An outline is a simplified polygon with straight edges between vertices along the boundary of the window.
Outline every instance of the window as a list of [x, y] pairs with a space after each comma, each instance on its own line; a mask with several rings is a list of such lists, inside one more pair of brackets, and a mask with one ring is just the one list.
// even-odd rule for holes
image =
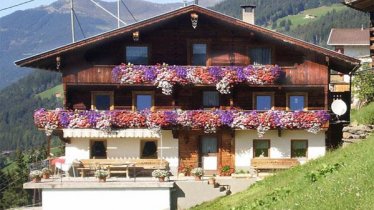
[[203, 94], [203, 107], [205, 108], [214, 107], [218, 107], [219, 105], [219, 93], [216, 91], [204, 91]]
[[91, 141], [91, 145], [90, 156], [91, 159], [105, 159], [107, 158], [106, 145], [106, 141], [98, 141], [94, 140], [96, 141]]
[[287, 96], [288, 100], [287, 101], [287, 109], [291, 111], [298, 111], [307, 110], [307, 94], [305, 93], [288, 93]]
[[218, 143], [217, 137], [213, 136], [203, 136], [201, 140], [201, 150], [202, 154], [206, 155], [210, 153], [216, 153], [218, 152], [217, 145], [217, 141]]
[[192, 47], [192, 65], [197, 66], [204, 66], [206, 65], [207, 51], [207, 45], [205, 44], [193, 44]]
[[252, 64], [255, 65], [264, 65], [271, 64], [271, 49], [269, 48], [252, 48], [250, 49], [249, 50], [249, 56]]
[[270, 140], [253, 140], [253, 152], [254, 158], [261, 157], [269, 157], [270, 145]]
[[141, 158], [150, 159], [157, 159], [157, 140], [147, 141], [143, 140], [145, 141], [141, 141]]
[[257, 110], [271, 110], [273, 107], [274, 106], [273, 103], [274, 94], [272, 93], [254, 93], [254, 109]]
[[114, 108], [114, 103], [113, 92], [103, 92], [99, 91], [95, 92], [95, 91], [91, 93], [91, 105], [92, 103], [91, 109], [96, 110], [113, 110]]
[[127, 46], [126, 49], [126, 62], [138, 65], [147, 65], [148, 63], [148, 47], [144, 46]]
[[308, 141], [306, 140], [291, 140], [291, 158], [294, 158], [307, 157], [308, 143]]
[[152, 110], [153, 108], [153, 100], [154, 102], [153, 96], [153, 92], [135, 92], [134, 94], [133, 92], [133, 97], [134, 101], [133, 102], [134, 106], [134, 110], [140, 111], [143, 110], [147, 109]]

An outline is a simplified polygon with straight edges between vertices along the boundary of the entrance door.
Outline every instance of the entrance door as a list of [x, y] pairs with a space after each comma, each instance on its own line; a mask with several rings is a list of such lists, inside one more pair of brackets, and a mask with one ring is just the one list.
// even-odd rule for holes
[[218, 143], [217, 137], [213, 136], [203, 136], [201, 140], [201, 157], [202, 167], [205, 171], [207, 173], [217, 173], [218, 165], [218, 152], [217, 141]]

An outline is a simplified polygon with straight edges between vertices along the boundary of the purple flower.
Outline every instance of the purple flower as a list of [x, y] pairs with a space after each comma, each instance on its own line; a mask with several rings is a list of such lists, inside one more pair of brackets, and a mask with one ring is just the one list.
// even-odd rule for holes
[[117, 66], [113, 68], [112, 73], [112, 81], [115, 82], [119, 82], [121, 70], [121, 66]]
[[166, 122], [170, 124], [171, 125], [175, 125], [177, 124], [177, 120], [178, 116], [176, 112], [174, 111], [165, 111], [164, 113]]
[[60, 112], [59, 115], [59, 124], [64, 128], [68, 127], [68, 126], [70, 122], [70, 114], [67, 112]]
[[143, 69], [140, 69], [144, 71], [144, 74], [145, 80], [150, 81], [154, 81], [156, 79], [156, 75], [157, 69], [155, 66], [145, 67], [144, 65]]
[[221, 111], [220, 113], [221, 121], [223, 125], [230, 126], [232, 123], [234, 119], [234, 117], [233, 112], [229, 111]]
[[217, 81], [221, 79], [223, 75], [222, 75], [223, 73], [222, 68], [217, 66], [211, 66], [213, 67], [209, 67], [208, 69], [210, 76], [211, 74], [213, 78]]
[[187, 77], [187, 69], [186, 67], [178, 66], [173, 67], [175, 68], [177, 76], [182, 79], [185, 80]]

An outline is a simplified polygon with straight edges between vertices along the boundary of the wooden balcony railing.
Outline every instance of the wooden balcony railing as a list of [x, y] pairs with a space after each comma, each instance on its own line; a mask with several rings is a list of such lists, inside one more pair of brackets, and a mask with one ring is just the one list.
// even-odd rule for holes
[[[274, 85], [299, 85], [322, 86], [328, 84], [328, 78], [327, 67], [322, 65], [318, 65], [314, 63], [310, 62], [305, 62], [301, 65], [289, 66], [280, 66], [280, 76], [278, 82]], [[89, 68], [84, 69], [80, 69], [76, 71], [72, 72], [65, 72], [63, 76], [63, 81], [67, 84], [74, 85], [107, 84], [119, 84], [119, 82], [113, 80], [113, 76], [112, 71], [115, 66], [113, 65], [96, 65]], [[155, 85], [151, 83], [146, 84], [142, 83], [143, 84], [136, 84], [134, 85], [149, 86]], [[135, 84], [122, 84], [131, 86]]]

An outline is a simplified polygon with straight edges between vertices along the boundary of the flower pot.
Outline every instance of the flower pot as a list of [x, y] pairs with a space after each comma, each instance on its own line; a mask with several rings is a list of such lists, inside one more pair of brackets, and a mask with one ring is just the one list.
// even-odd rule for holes
[[41, 182], [41, 177], [36, 177], [32, 179], [32, 182], [37, 183]]
[[49, 179], [50, 178], [50, 174], [43, 174], [43, 179]]
[[201, 177], [203, 176], [195, 176], [195, 181], [201, 181]]
[[101, 177], [103, 178], [99, 178], [99, 182], [106, 182], [106, 177]]
[[211, 185], [215, 185], [216, 181], [214, 178], [209, 178], [208, 180], [208, 184]]
[[164, 182], [165, 181], [165, 177], [158, 177], [159, 182]]

